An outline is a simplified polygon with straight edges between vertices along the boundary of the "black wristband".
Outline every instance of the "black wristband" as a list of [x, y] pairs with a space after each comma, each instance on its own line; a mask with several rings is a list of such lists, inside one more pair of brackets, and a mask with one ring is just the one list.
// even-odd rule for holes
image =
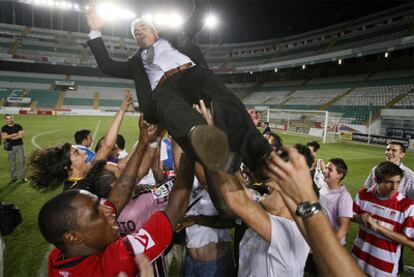
[[322, 206], [318, 202], [314, 203], [306, 202], [301, 202], [303, 203], [299, 203], [296, 210], [296, 215], [303, 218], [307, 218], [317, 213], [322, 210]]

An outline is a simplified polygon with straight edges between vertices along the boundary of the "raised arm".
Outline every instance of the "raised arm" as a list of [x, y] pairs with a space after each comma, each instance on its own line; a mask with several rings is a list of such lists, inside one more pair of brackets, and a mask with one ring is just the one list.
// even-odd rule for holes
[[188, 207], [189, 200], [189, 196], [192, 189], [194, 177], [194, 161], [190, 159], [184, 154], [182, 154], [179, 164], [180, 164], [177, 174], [176, 181], [170, 194], [168, 203], [165, 212], [165, 213], [174, 229], [177, 225], [178, 221], [182, 218]]
[[[163, 132], [162, 128], [157, 125], [150, 125], [149, 129], [148, 130], [149, 146], [146, 151], [144, 156], [143, 161], [139, 169], [138, 176], [140, 179], [144, 178], [152, 167], [155, 161], [158, 165], [159, 157], [159, 151], [160, 143]], [[155, 180], [159, 181], [156, 177]]]
[[86, 14], [87, 18], [87, 22], [91, 32], [91, 34], [94, 33], [95, 38], [91, 39], [87, 43], [91, 50], [99, 67], [104, 73], [118, 77], [131, 79], [133, 77], [128, 64], [126, 61], [116, 61], [111, 58], [110, 57], [107, 49], [102, 38], [101, 30], [103, 26], [103, 22], [102, 18], [98, 14], [95, 5], [91, 5], [89, 9]]
[[125, 89], [125, 96], [120, 108], [114, 118], [104, 138], [101, 142], [101, 146], [99, 150], [96, 154], [95, 160], [106, 159], [114, 146], [115, 145], [117, 136], [125, 113], [128, 107], [132, 102], [132, 96], [131, 92], [127, 89]]
[[235, 214], [239, 217], [258, 234], [265, 240], [269, 242], [271, 241], [271, 222], [269, 216], [258, 203], [252, 201], [240, 183], [236, 176], [227, 174], [222, 172], [215, 172], [211, 174], [214, 181], [218, 188], [218, 191], [222, 196], [225, 205]]
[[[140, 124], [141, 128], [140, 130], [139, 141], [137, 147], [136, 147], [120, 177], [116, 181], [112, 190], [108, 198], [115, 206], [117, 211], [119, 213], [131, 197], [136, 184], [137, 172], [137, 168], [139, 168], [143, 156], [148, 144], [148, 124]], [[139, 120], [142, 121], [142, 115]]]
[[208, 0], [193, 0], [193, 11], [189, 18], [186, 21], [184, 25], [184, 29], [183, 31], [191, 38], [192, 38], [201, 30], [204, 25], [204, 18], [205, 14], [209, 12], [210, 5]]
[[[297, 225], [306, 236], [319, 269], [323, 276], [366, 276], [359, 268], [348, 252], [341, 246], [332, 229], [326, 216], [322, 212], [318, 212], [308, 217], [300, 218], [301, 223]], [[287, 205], [291, 213], [297, 220], [296, 211], [298, 204], [306, 202], [315, 203], [318, 199], [313, 189], [311, 177], [304, 157], [298, 153], [296, 149], [288, 149], [289, 160], [286, 162], [275, 154], [273, 152], [266, 163], [266, 174], [270, 177], [279, 185], [281, 195], [291, 203]]]

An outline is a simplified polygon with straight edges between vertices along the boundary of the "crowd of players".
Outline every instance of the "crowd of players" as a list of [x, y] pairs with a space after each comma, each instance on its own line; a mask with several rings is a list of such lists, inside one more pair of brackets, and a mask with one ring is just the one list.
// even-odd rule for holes
[[[326, 164], [315, 156], [320, 146], [316, 141], [303, 145], [298, 144], [291, 147], [283, 147], [280, 137], [267, 129], [264, 134], [273, 150], [265, 173], [270, 179], [259, 183], [244, 165], [234, 174], [218, 171], [205, 172], [200, 163], [184, 153], [159, 126], [149, 124], [140, 117], [138, 141], [128, 155], [124, 148], [125, 140], [118, 134], [125, 112], [133, 99], [127, 90], [123, 102], [106, 134], [96, 145], [95, 151], [91, 151], [92, 139], [89, 129], [75, 132], [75, 142], [35, 151], [30, 157], [30, 184], [39, 191], [65, 190], [47, 202], [39, 211], [39, 228], [45, 239], [56, 247], [49, 255], [49, 276], [115, 276], [121, 272], [134, 277], [143, 267], [148, 275], [167, 276], [174, 257], [178, 274], [185, 276], [303, 276], [305, 271], [313, 275], [352, 275], [397, 276], [402, 270], [402, 247], [414, 248], [414, 173], [400, 161], [405, 157], [405, 146], [393, 141], [386, 146], [385, 161], [374, 167], [366, 182], [353, 201], [343, 182], [347, 174], [347, 164], [342, 158], [332, 158]], [[346, 234], [352, 221], [360, 226], [351, 254], [345, 251]], [[205, 127], [208, 132], [219, 132], [203, 102], [195, 108], [206, 118], [210, 125]]]
[[[279, 136], [271, 131], [268, 123], [262, 138], [255, 127], [259, 119], [254, 113], [248, 114], [239, 99], [229, 91], [215, 74], [209, 70], [199, 47], [192, 43], [192, 38], [201, 27], [200, 15], [207, 1], [195, 1], [195, 9], [181, 32], [157, 32], [153, 25], [142, 20], [133, 21], [130, 28], [141, 50], [126, 62], [115, 61], [110, 58], [102, 38], [102, 22], [93, 5], [86, 15], [90, 31], [88, 43], [101, 70], [107, 74], [135, 80], [139, 105], [146, 115], [138, 121], [139, 134], [137, 142], [128, 155], [123, 146], [124, 142], [119, 132], [125, 112], [133, 100], [128, 90], [124, 100], [105, 135], [96, 144], [95, 152], [91, 150], [92, 140], [89, 129], [75, 132], [75, 142], [35, 151], [29, 158], [31, 185], [40, 191], [49, 191], [63, 188], [63, 192], [46, 202], [40, 210], [38, 220], [40, 230], [45, 239], [56, 247], [49, 255], [48, 270], [50, 276], [115, 276], [119, 275], [166, 276], [174, 258], [179, 276], [303, 276], [304, 272], [326, 276], [397, 276], [402, 270], [402, 245], [414, 249], [414, 173], [400, 162], [406, 151], [402, 144], [395, 142], [387, 144], [386, 161], [374, 167], [364, 186], [353, 201], [343, 181], [348, 172], [346, 162], [339, 157], [330, 159], [326, 164], [315, 156], [320, 146], [317, 142], [284, 147]], [[359, 225], [359, 232], [350, 253], [343, 248], [351, 221]], [[191, 109], [190, 103], [195, 103], [204, 98], [213, 111], [213, 117], [202, 100]], [[14, 140], [6, 131], [2, 136], [7, 140]], [[24, 132], [15, 128], [19, 139]], [[25, 181], [26, 176], [23, 170], [19, 177]], [[234, 227], [234, 236], [229, 232]]]

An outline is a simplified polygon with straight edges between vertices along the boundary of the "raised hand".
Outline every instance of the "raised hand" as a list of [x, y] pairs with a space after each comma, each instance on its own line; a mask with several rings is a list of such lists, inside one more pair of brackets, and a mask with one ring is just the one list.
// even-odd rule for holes
[[166, 130], [160, 127], [156, 124], [150, 124], [149, 128], [148, 129], [148, 135], [149, 143], [156, 142], [154, 141], [160, 142], [162, 138], [166, 131]]
[[192, 105], [193, 109], [194, 109], [201, 114], [206, 121], [208, 125], [213, 126], [214, 126], [214, 120], [211, 113], [210, 109], [207, 108], [203, 100], [199, 100], [199, 105], [195, 104]]
[[99, 16], [95, 3], [92, 3], [88, 6], [91, 7], [87, 10], [86, 15], [87, 19], [87, 23], [90, 29], [90, 31], [99, 31], [102, 29], [103, 25], [103, 21], [101, 17]]
[[271, 178], [276, 181], [280, 189], [290, 197], [298, 204], [304, 201], [317, 202], [317, 197], [312, 186], [312, 182], [310, 173], [304, 157], [294, 148], [288, 148], [287, 151], [289, 157], [289, 161], [285, 161], [274, 152], [273, 152], [266, 161], [265, 173]]
[[128, 89], [124, 89], [124, 99], [121, 105], [121, 109], [124, 111], [126, 111], [131, 103], [133, 102], [133, 99], [131, 91]]
[[139, 130], [140, 128], [139, 137], [139, 143], [148, 144], [149, 140], [148, 135], [148, 131], [150, 124], [145, 121], [143, 113], [142, 112], [139, 118]]

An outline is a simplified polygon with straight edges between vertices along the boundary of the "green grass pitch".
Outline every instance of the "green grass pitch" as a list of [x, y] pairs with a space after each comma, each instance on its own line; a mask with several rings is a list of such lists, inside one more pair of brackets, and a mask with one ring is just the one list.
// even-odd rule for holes
[[[28, 184], [7, 185], [10, 179], [6, 152], [0, 149], [0, 202], [13, 202], [22, 210], [23, 222], [13, 233], [5, 238], [6, 247], [5, 258], [5, 269], [4, 276], [29, 276], [42, 275], [44, 262], [49, 246], [42, 237], [37, 226], [37, 214], [42, 204], [53, 195], [60, 191], [42, 194], [32, 189]], [[76, 130], [83, 129], [90, 129], [97, 140], [104, 135], [112, 119], [111, 117], [94, 117], [58, 116], [15, 116], [15, 121], [23, 126], [25, 133], [24, 141], [26, 157], [37, 147], [46, 147], [65, 142], [73, 142], [73, 135]], [[350, 143], [333, 143], [320, 146], [319, 157], [325, 160], [336, 157], [342, 157], [347, 163], [350, 171], [344, 181], [353, 197], [364, 182], [372, 167], [384, 160], [384, 146], [372, 146]], [[130, 149], [138, 137], [138, 118], [126, 117], [120, 131], [126, 139], [127, 149]], [[305, 143], [313, 139], [306, 137], [281, 133], [284, 144]], [[406, 265], [414, 266], [414, 253], [406, 247], [404, 260]], [[353, 223], [347, 238], [349, 248], [355, 238], [357, 226]], [[408, 152], [404, 162], [408, 167], [414, 168], [414, 153]]]

